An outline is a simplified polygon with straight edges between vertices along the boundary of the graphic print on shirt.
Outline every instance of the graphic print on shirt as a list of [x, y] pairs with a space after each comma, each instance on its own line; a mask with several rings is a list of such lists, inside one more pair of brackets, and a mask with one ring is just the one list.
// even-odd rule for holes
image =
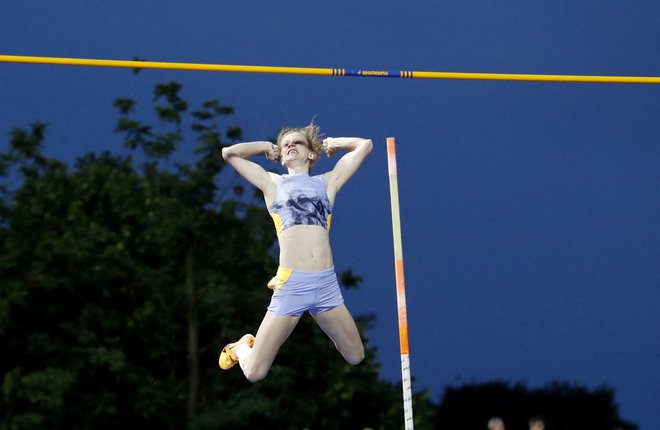
[[324, 177], [320, 175], [312, 177], [306, 174], [298, 175], [283, 175], [278, 184], [275, 200], [268, 208], [275, 225], [278, 236], [284, 230], [295, 225], [318, 225], [329, 231], [332, 213], [332, 206], [326, 193]]
[[328, 219], [330, 215], [330, 208], [327, 200], [315, 195], [309, 196], [303, 191], [296, 190], [291, 192], [289, 199], [284, 202], [276, 202], [272, 204], [271, 211], [280, 214], [280, 218], [288, 218], [287, 226], [294, 225], [316, 225], [326, 227]]

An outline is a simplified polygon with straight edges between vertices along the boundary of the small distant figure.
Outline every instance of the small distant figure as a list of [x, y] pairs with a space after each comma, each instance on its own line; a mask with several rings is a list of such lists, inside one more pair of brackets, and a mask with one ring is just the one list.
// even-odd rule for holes
[[542, 417], [537, 415], [538, 416], [532, 416], [528, 421], [529, 430], [544, 430], [545, 428], [545, 423]]
[[489, 419], [487, 426], [489, 430], [505, 430], [505, 426], [503, 420], [499, 417], [493, 417]]

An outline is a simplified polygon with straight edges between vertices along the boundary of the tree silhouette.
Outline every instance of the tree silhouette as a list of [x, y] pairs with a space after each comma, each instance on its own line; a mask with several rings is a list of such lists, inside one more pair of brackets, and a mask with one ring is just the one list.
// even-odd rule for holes
[[538, 389], [528, 389], [524, 383], [513, 384], [501, 381], [476, 384], [468, 384], [458, 387], [446, 387], [442, 404], [438, 407], [437, 428], [443, 430], [453, 430], [479, 428], [485, 428], [490, 417], [497, 416], [503, 419], [508, 430], [528, 430], [528, 418], [535, 416], [542, 417], [547, 430], [595, 430], [602, 429], [613, 430], [618, 426], [632, 430], [638, 427], [620, 420], [613, 390], [608, 387], [602, 387], [592, 390], [573, 384], [554, 382]]
[[[0, 174], [7, 178], [0, 187], [0, 327], [2, 390], [0, 405], [0, 429], [115, 429], [131, 425], [169, 429], [265, 428], [278, 429], [307, 428], [341, 429], [369, 427], [381, 429], [400, 429], [403, 416], [400, 387], [379, 380], [375, 349], [367, 347], [367, 359], [358, 367], [347, 365], [310, 318], [303, 318], [265, 380], [251, 385], [239, 371], [220, 372], [217, 367], [218, 349], [228, 340], [241, 335], [248, 328], [256, 329], [268, 303], [270, 291], [264, 285], [278, 266], [273, 250], [276, 234], [259, 195], [246, 192], [236, 175], [224, 171], [220, 148], [241, 138], [241, 128], [226, 124], [234, 109], [214, 100], [204, 102], [195, 110], [190, 109], [177, 82], [156, 85], [153, 102], [157, 124], [151, 125], [141, 120], [136, 100], [121, 97], [114, 102], [119, 114], [116, 130], [122, 137], [123, 149], [119, 155], [108, 152], [82, 154], [72, 167], [42, 154], [46, 125], [13, 130], [7, 152], [0, 154]], [[421, 428], [430, 428], [435, 411], [425, 391], [414, 396]], [[361, 279], [349, 271], [340, 277], [347, 286], [356, 286]], [[365, 317], [357, 321], [365, 338], [371, 318]]]

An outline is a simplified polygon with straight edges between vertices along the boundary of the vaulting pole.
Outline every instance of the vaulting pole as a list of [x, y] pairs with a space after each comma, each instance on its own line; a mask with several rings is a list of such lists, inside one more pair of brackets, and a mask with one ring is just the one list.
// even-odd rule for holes
[[401, 361], [405, 430], [413, 430], [414, 428], [409, 350], [407, 316], [403, 261], [402, 240], [399, 205], [398, 184], [395, 144], [395, 138], [389, 137], [387, 141], [387, 152], [391, 206], [394, 248], [396, 291]]
[[660, 84], [660, 77], [622, 76], [557, 75], [549, 74], [521, 74], [487, 73], [441, 72], [423, 71], [372, 70], [352, 69], [263, 66], [216, 64], [144, 61], [138, 60], [115, 60], [28, 56], [0, 55], [0, 62], [79, 66], [132, 68], [137, 69], [157, 69], [225, 72], [285, 74], [335, 76], [348, 76], [402, 78], [437, 79], [520, 81], [560, 82], [597, 83], [657, 84]]

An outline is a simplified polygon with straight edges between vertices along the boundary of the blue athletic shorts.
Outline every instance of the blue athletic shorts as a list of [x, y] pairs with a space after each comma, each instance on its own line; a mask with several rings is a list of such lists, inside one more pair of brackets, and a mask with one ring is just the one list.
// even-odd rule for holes
[[279, 316], [292, 315], [300, 316], [306, 311], [315, 314], [329, 310], [343, 304], [344, 302], [339, 286], [336, 274], [333, 267], [320, 272], [302, 272], [280, 267], [275, 277], [267, 285], [274, 290], [268, 310]]

